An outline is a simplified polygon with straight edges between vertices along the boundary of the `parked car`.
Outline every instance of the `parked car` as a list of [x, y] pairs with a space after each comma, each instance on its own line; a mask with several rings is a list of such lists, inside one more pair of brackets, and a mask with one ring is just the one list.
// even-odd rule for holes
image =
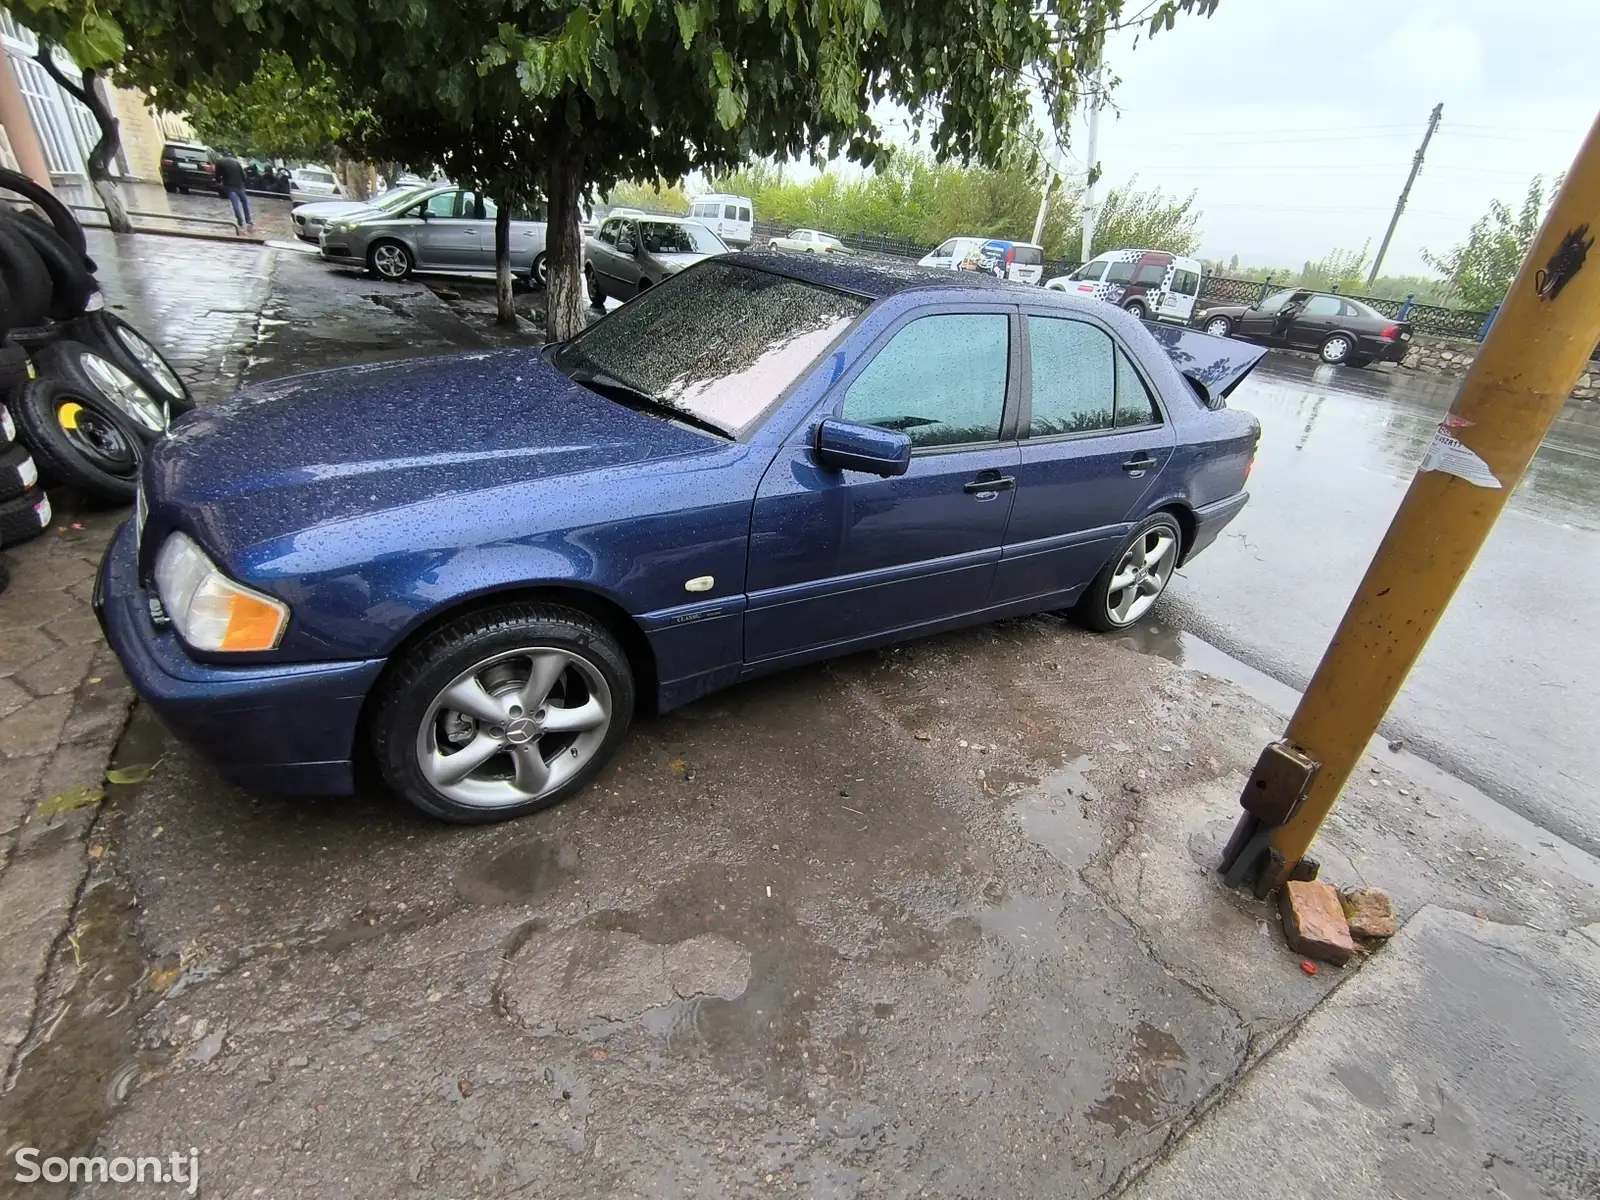
[[215, 157], [214, 151], [204, 143], [185, 141], [169, 141], [163, 144], [159, 162], [159, 168], [162, 184], [167, 192], [188, 192], [191, 187], [215, 192], [217, 188]]
[[325, 167], [312, 165], [291, 169], [289, 196], [291, 201], [296, 204], [344, 198], [344, 191], [333, 172]]
[[699, 262], [560, 344], [324, 371], [256, 386], [189, 415], [150, 449], [137, 515], [116, 534], [98, 573], [93, 606], [133, 685], [164, 721], [244, 787], [271, 792], [349, 792], [356, 756], [371, 757], [391, 789], [433, 816], [471, 824], [520, 816], [569, 796], [605, 767], [639, 706], [668, 711], [721, 687], [790, 666], [999, 617], [1070, 607], [1093, 629], [1121, 630], [1148, 613], [1178, 566], [1191, 562], [1242, 507], [1259, 425], [1223, 399], [1266, 351], [1173, 326], [1155, 331], [1108, 306], [960, 272], [937, 278], [856, 260], [755, 251]]
[[1028, 284], [1037, 284], [1042, 280], [1044, 256], [1042, 247], [1035, 244], [992, 239], [982, 243], [959, 264], [962, 269], [983, 271], [1001, 278]]
[[1088, 295], [1121, 306], [1137, 317], [1188, 323], [1203, 283], [1204, 265], [1198, 260], [1157, 250], [1124, 249], [1099, 254], [1070, 275], [1053, 279], [1046, 284], [1048, 288]]
[[335, 219], [348, 218], [372, 210], [387, 212], [405, 207], [411, 198], [419, 196], [430, 185], [419, 183], [395, 186], [367, 200], [330, 200], [298, 205], [291, 210], [291, 217], [297, 237], [317, 244], [323, 227]]
[[[395, 210], [369, 209], [326, 223], [318, 240], [322, 257], [329, 262], [364, 266], [383, 279], [402, 280], [415, 270], [449, 272], [490, 272], [494, 271], [496, 203], [471, 189], [439, 184], [417, 194], [414, 198]], [[518, 216], [510, 222], [512, 271], [541, 285], [545, 280], [546, 221]]]
[[979, 250], [988, 239], [969, 236], [956, 236], [948, 239], [917, 261], [919, 266], [938, 269], [961, 269], [962, 265]]
[[1386, 316], [1359, 300], [1330, 293], [1288, 289], [1271, 294], [1258, 305], [1202, 304], [1191, 322], [1214, 336], [1234, 336], [1268, 344], [1316, 351], [1323, 362], [1361, 368], [1375, 362], [1399, 362], [1404, 358], [1413, 337], [1412, 324]]
[[807, 229], [797, 229], [785, 236], [775, 237], [769, 240], [770, 248], [803, 253], [834, 254], [849, 254], [853, 252], [835, 236], [819, 231]]
[[604, 221], [593, 236], [585, 240], [585, 276], [592, 304], [601, 305], [607, 296], [628, 299], [705, 258], [727, 252], [727, 245], [699, 221], [673, 217], [611, 217]]
[[750, 197], [725, 194], [707, 194], [692, 199], [689, 217], [699, 221], [730, 246], [737, 248], [749, 247], [753, 239], [753, 202]]

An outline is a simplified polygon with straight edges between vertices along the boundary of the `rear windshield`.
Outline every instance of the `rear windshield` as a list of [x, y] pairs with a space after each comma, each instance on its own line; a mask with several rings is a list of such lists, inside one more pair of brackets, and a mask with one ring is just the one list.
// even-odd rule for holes
[[209, 151], [203, 148], [180, 146], [168, 146], [167, 152], [170, 157], [185, 161], [203, 162], [209, 160]]
[[[752, 430], [771, 405], [828, 344], [866, 309], [867, 301], [800, 281], [712, 258], [656, 285], [557, 348], [549, 361], [582, 384], [597, 375], [736, 438]], [[607, 395], [615, 391], [601, 380], [595, 390]]]
[[1044, 261], [1043, 250], [1035, 246], [1015, 246], [1012, 260], [1014, 264], [1027, 266], [1042, 265]]

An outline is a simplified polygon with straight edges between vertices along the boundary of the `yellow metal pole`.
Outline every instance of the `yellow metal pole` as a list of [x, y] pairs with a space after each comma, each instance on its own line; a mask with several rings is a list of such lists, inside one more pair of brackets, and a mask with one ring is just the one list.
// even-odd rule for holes
[[1444, 421], [1288, 726], [1284, 739], [1317, 765], [1297, 806], [1270, 834], [1270, 847], [1279, 854], [1267, 866], [1257, 894], [1281, 884], [1299, 864], [1566, 398], [1600, 339], [1600, 254], [1594, 247], [1600, 228], [1600, 123], [1597, 118]]

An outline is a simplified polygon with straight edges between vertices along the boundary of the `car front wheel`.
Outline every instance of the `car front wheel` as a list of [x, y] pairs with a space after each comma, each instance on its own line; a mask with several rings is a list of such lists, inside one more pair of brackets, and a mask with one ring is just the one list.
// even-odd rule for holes
[[1232, 331], [1232, 323], [1228, 317], [1219, 316], [1209, 319], [1204, 326], [1204, 331], [1213, 336], [1224, 337], [1229, 335]]
[[585, 614], [553, 604], [515, 603], [461, 617], [427, 637], [400, 657], [385, 682], [372, 725], [374, 754], [389, 786], [421, 810], [446, 821], [465, 824], [498, 822], [543, 809], [575, 793], [604, 766], [626, 734], [634, 708], [635, 684], [624, 652], [609, 631]]
[[409, 276], [413, 267], [411, 254], [403, 244], [395, 241], [380, 241], [372, 246], [368, 254], [368, 264], [373, 273], [382, 278], [394, 281], [401, 281]]
[[1131, 626], [1145, 616], [1163, 593], [1175, 569], [1181, 550], [1181, 532], [1175, 518], [1169, 513], [1159, 512], [1146, 519], [1108, 562], [1079, 600], [1073, 611], [1080, 622], [1095, 631], [1110, 632]]
[[1319, 356], [1323, 362], [1337, 365], [1345, 362], [1350, 356], [1353, 349], [1353, 343], [1348, 336], [1341, 334], [1334, 334], [1327, 338], [1322, 344], [1319, 351]]

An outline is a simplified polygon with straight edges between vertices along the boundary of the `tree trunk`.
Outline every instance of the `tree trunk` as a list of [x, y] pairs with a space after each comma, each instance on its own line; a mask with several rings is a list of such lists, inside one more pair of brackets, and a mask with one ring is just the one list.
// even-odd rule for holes
[[574, 137], [563, 119], [557, 115], [554, 119], [553, 151], [548, 160], [546, 194], [548, 209], [546, 257], [547, 271], [546, 300], [546, 320], [547, 338], [552, 341], [563, 341], [575, 335], [584, 327], [585, 292], [582, 278], [581, 202], [584, 189], [584, 150], [580, 140]]
[[36, 58], [49, 76], [60, 86], [89, 110], [101, 132], [101, 136], [86, 158], [86, 169], [92, 185], [106, 212], [109, 227], [113, 232], [132, 233], [133, 228], [117, 184], [109, 171], [109, 164], [120, 148], [120, 128], [100, 87], [96, 86], [97, 74], [94, 68], [83, 68], [81, 84], [69, 80], [55, 61], [52, 44], [40, 39]]
[[497, 320], [499, 324], [514, 327], [518, 324], [514, 306], [513, 281], [510, 252], [510, 229], [512, 206], [506, 199], [500, 199], [498, 205], [495, 221], [495, 265]]

